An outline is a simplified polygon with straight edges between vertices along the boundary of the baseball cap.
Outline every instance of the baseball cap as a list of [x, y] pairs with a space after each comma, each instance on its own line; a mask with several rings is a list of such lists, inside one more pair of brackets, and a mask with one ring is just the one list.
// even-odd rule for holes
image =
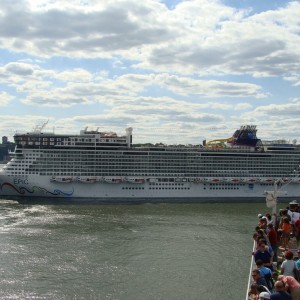
[[262, 299], [270, 299], [270, 294], [267, 292], [262, 292], [259, 294], [259, 298]]
[[258, 214], [258, 218], [262, 218], [264, 216], [262, 214]]

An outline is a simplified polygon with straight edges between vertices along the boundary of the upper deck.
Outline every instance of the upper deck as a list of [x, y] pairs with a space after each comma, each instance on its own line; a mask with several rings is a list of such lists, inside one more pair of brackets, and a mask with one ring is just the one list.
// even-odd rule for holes
[[78, 149], [83, 148], [124, 148], [130, 148], [132, 145], [132, 128], [126, 128], [126, 135], [120, 136], [113, 132], [88, 131], [86, 127], [84, 130], [80, 131], [79, 135], [56, 134], [52, 133], [44, 133], [40, 131], [36, 131], [25, 133], [16, 133], [14, 136], [14, 140], [16, 144], [17, 148], [36, 148], [40, 149], [57, 148], [68, 148], [66, 149], [74, 148]]
[[228, 152], [237, 153], [245, 152], [250, 153], [261, 153], [272, 152], [281, 153], [300, 152], [300, 147], [294, 140], [292, 144], [284, 140], [276, 141], [262, 141], [256, 137], [256, 126], [243, 126], [233, 134], [233, 136], [227, 139], [219, 139], [211, 141], [207, 143], [192, 145], [167, 145], [159, 143], [155, 145], [147, 144], [136, 146], [132, 144], [132, 127], [126, 128], [126, 135], [118, 135], [114, 132], [103, 132], [98, 130], [88, 130], [87, 127], [78, 134], [65, 134], [45, 133], [41, 131], [42, 127], [31, 132], [23, 133], [15, 133], [14, 138], [18, 150], [25, 149], [64, 149], [89, 150], [93, 149], [106, 150], [122, 150], [131, 149], [137, 152], [149, 151], [174, 152], [191, 152], [230, 153]]

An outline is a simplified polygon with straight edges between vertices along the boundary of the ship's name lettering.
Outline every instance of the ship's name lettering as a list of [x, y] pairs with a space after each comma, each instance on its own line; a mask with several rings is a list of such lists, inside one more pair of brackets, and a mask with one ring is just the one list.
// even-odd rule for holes
[[28, 180], [24, 178], [15, 178], [14, 180], [14, 184], [23, 184], [28, 185]]

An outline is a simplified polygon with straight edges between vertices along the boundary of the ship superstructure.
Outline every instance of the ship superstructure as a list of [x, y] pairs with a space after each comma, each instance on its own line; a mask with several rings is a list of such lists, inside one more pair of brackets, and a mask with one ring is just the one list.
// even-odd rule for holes
[[132, 201], [239, 201], [265, 198], [265, 193], [277, 180], [289, 185], [284, 198], [300, 198], [300, 180], [299, 176], [300, 148], [296, 143], [290, 144], [282, 141], [263, 143], [256, 135], [256, 127], [247, 125], [237, 130], [230, 138], [211, 141], [204, 145], [186, 146], [134, 146], [132, 142], [132, 128], [127, 128], [125, 136], [119, 136], [115, 133], [84, 129], [77, 135], [46, 133], [42, 132], [43, 126], [29, 133], [16, 133], [14, 137], [16, 147], [11, 159], [0, 172], [0, 196], [5, 197], [55, 197], [59, 198]]

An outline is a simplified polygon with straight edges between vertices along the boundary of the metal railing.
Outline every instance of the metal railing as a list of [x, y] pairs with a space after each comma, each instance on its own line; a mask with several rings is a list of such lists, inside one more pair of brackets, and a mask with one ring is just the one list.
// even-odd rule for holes
[[[245, 299], [248, 300], [252, 298], [249, 298], [249, 293], [248, 295], [250, 287], [250, 286], [252, 282], [252, 271], [254, 268], [255, 263], [254, 258], [253, 254], [251, 258], [250, 269], [248, 279], [248, 283], [246, 297]], [[253, 244], [253, 248], [252, 253], [255, 252], [256, 246], [256, 241], [254, 240]]]

